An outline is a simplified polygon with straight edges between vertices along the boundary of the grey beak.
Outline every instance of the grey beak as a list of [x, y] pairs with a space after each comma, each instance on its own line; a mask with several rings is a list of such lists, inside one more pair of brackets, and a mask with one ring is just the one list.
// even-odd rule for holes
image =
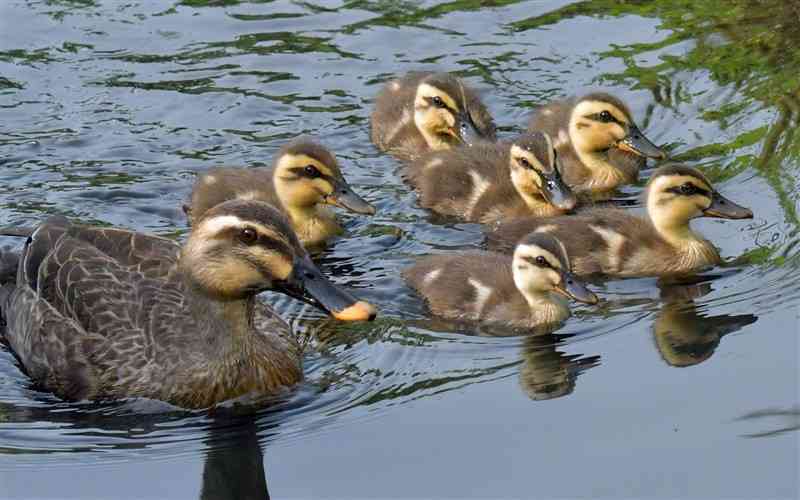
[[703, 215], [707, 217], [711, 217], [729, 219], [749, 219], [753, 218], [753, 213], [750, 209], [737, 204], [726, 198], [718, 192], [714, 191], [712, 194], [712, 202], [710, 206], [703, 211]]

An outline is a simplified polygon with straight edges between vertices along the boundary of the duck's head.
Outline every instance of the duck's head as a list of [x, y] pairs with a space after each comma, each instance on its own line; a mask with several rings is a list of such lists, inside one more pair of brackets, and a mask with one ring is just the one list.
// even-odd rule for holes
[[456, 77], [447, 73], [434, 73], [421, 80], [416, 89], [414, 105], [414, 123], [431, 148], [435, 150], [446, 149], [459, 144], [470, 145], [484, 138], [470, 114], [469, 103], [463, 83]]
[[527, 297], [536, 297], [549, 292], [557, 293], [577, 301], [592, 304], [598, 303], [598, 299], [596, 295], [587, 289], [584, 283], [572, 274], [569, 260], [563, 244], [554, 236], [544, 233], [531, 233], [520, 241], [517, 245], [513, 256], [513, 278], [518, 289]]
[[334, 205], [359, 214], [374, 214], [376, 209], [354, 192], [345, 179], [334, 156], [326, 148], [315, 142], [306, 138], [299, 138], [288, 143], [278, 153], [275, 160], [273, 175], [276, 192], [284, 206], [291, 207], [308, 208], [320, 204]]
[[231, 200], [220, 204], [207, 211], [195, 225], [183, 249], [180, 261], [181, 267], [203, 293], [217, 300], [241, 300], [267, 290], [278, 291], [326, 310], [339, 320], [372, 320], [377, 310], [371, 305], [358, 299], [329, 281], [312, 262], [283, 214], [268, 204], [249, 200]]
[[569, 131], [570, 140], [578, 151], [587, 154], [601, 153], [614, 148], [639, 156], [657, 159], [666, 159], [666, 153], [644, 136], [635, 123], [627, 106], [620, 100], [613, 96], [603, 93], [593, 93], [580, 98], [573, 107], [570, 114]]
[[730, 219], [746, 219], [754, 217], [752, 211], [731, 201], [715, 190], [707, 178], [698, 169], [678, 164], [669, 164], [655, 170], [645, 190], [648, 213], [655, 226], [665, 233], [678, 233], [687, 228], [690, 220], [699, 217], [710, 217]]
[[573, 192], [563, 181], [558, 168], [558, 159], [550, 138], [546, 133], [538, 132], [522, 134], [511, 143], [509, 157], [511, 177], [512, 181], [520, 195], [532, 206], [550, 205], [560, 212], [565, 212], [574, 209], [577, 201]]

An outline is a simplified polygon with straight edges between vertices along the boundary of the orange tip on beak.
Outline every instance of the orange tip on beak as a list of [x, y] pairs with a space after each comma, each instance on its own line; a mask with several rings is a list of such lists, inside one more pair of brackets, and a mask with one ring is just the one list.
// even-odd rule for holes
[[340, 311], [335, 311], [331, 313], [336, 319], [343, 321], [369, 321], [374, 320], [377, 315], [377, 309], [372, 305], [363, 301], [359, 301]]

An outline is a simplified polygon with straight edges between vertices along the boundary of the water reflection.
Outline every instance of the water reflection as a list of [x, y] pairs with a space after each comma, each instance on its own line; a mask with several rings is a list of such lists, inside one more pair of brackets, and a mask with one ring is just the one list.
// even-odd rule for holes
[[587, 370], [600, 364], [600, 355], [585, 356], [580, 354], [568, 354], [558, 350], [557, 346], [570, 336], [559, 336], [552, 334], [525, 336], [521, 350], [522, 358], [522, 364], [519, 370], [519, 380], [522, 390], [533, 400], [545, 400], [558, 398], [571, 394], [575, 389], [577, 377]]
[[201, 500], [262, 500], [270, 498], [267, 487], [262, 449], [259, 443], [257, 424], [253, 415], [233, 417], [227, 415], [217, 414], [209, 428], [209, 436], [206, 442], [208, 448], [205, 458], [202, 476]]
[[711, 282], [704, 281], [699, 283], [682, 284], [676, 283], [662, 283], [659, 287], [663, 303], [655, 318], [653, 329], [655, 344], [664, 361], [674, 367], [685, 367], [702, 363], [711, 357], [719, 344], [722, 337], [757, 321], [758, 317], [752, 314], [730, 315], [707, 315], [700, 312], [694, 300], [709, 294], [712, 290]]

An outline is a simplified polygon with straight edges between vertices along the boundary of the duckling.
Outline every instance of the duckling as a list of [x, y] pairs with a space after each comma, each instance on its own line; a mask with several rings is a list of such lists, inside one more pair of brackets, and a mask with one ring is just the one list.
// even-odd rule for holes
[[254, 298], [262, 291], [273, 290], [304, 300], [328, 311], [341, 320], [367, 320], [375, 317], [375, 308], [333, 285], [313, 264], [283, 215], [268, 204], [250, 200], [229, 200], [209, 209], [197, 219], [183, 247], [170, 240], [122, 229], [85, 226], [72, 223], [62, 217], [50, 218], [34, 229], [0, 231], [4, 235], [28, 236], [14, 280], [2, 283], [0, 290], [0, 316], [5, 326], [2, 337], [18, 359], [23, 370], [42, 387], [67, 400], [97, 400], [134, 397], [155, 398], [185, 408], [203, 408], [247, 394], [274, 395], [302, 380], [301, 351], [289, 325], [273, 310]]
[[534, 218], [522, 218], [497, 225], [488, 235], [489, 247], [496, 250], [510, 250], [517, 241], [532, 231], [554, 235], [563, 242], [574, 264], [577, 275], [600, 273], [611, 276], [654, 276], [691, 273], [721, 263], [720, 255], [713, 245], [692, 230], [689, 222], [696, 217], [712, 217], [732, 219], [745, 219], [753, 217], [752, 211], [729, 200], [716, 191], [706, 177], [695, 168], [677, 164], [670, 164], [659, 168], [653, 174], [645, 190], [647, 215], [640, 217], [618, 209], [594, 209], [572, 217]]
[[496, 141], [496, 129], [493, 119], [477, 94], [456, 76], [443, 72], [410, 72], [403, 77], [389, 81], [377, 96], [371, 118], [371, 139], [378, 148], [402, 160], [411, 161], [427, 151], [448, 149], [461, 144], [470, 145], [480, 140]]
[[486, 223], [501, 219], [528, 215], [543, 216], [559, 215], [573, 209], [576, 204], [576, 198], [568, 186], [563, 182], [556, 166], [557, 160], [548, 134], [537, 132], [524, 134], [511, 142], [477, 144], [472, 147], [432, 152], [409, 165], [409, 180], [418, 188], [420, 205], [441, 214], [456, 216], [468, 221]]
[[264, 201], [282, 210], [288, 217], [301, 242], [308, 248], [318, 248], [343, 231], [334, 213], [324, 205], [339, 206], [354, 213], [372, 215], [376, 209], [355, 193], [344, 178], [335, 157], [323, 146], [310, 139], [301, 137], [284, 145], [276, 156], [272, 166], [267, 168], [234, 168], [224, 167], [212, 168], [197, 179], [192, 191], [190, 204], [183, 206], [191, 224], [211, 207], [230, 199], [250, 199]]
[[572, 275], [569, 260], [562, 244], [551, 235], [537, 233], [523, 239], [517, 246], [512, 257], [490, 252], [468, 253], [456, 256], [446, 255], [429, 256], [421, 259], [403, 272], [404, 279], [426, 300], [433, 314], [452, 320], [481, 321], [522, 328], [533, 328], [560, 323], [571, 314], [564, 296], [593, 305], [598, 301], [597, 297]]
[[665, 159], [667, 154], [642, 134], [636, 125], [628, 108], [620, 99], [605, 93], [592, 93], [579, 98], [572, 98], [548, 104], [538, 108], [528, 123], [528, 131], [545, 131], [555, 138], [555, 145], [561, 159], [563, 179], [577, 192], [597, 192], [610, 191], [621, 185], [633, 183], [637, 180], [639, 171], [644, 166], [646, 158]]

